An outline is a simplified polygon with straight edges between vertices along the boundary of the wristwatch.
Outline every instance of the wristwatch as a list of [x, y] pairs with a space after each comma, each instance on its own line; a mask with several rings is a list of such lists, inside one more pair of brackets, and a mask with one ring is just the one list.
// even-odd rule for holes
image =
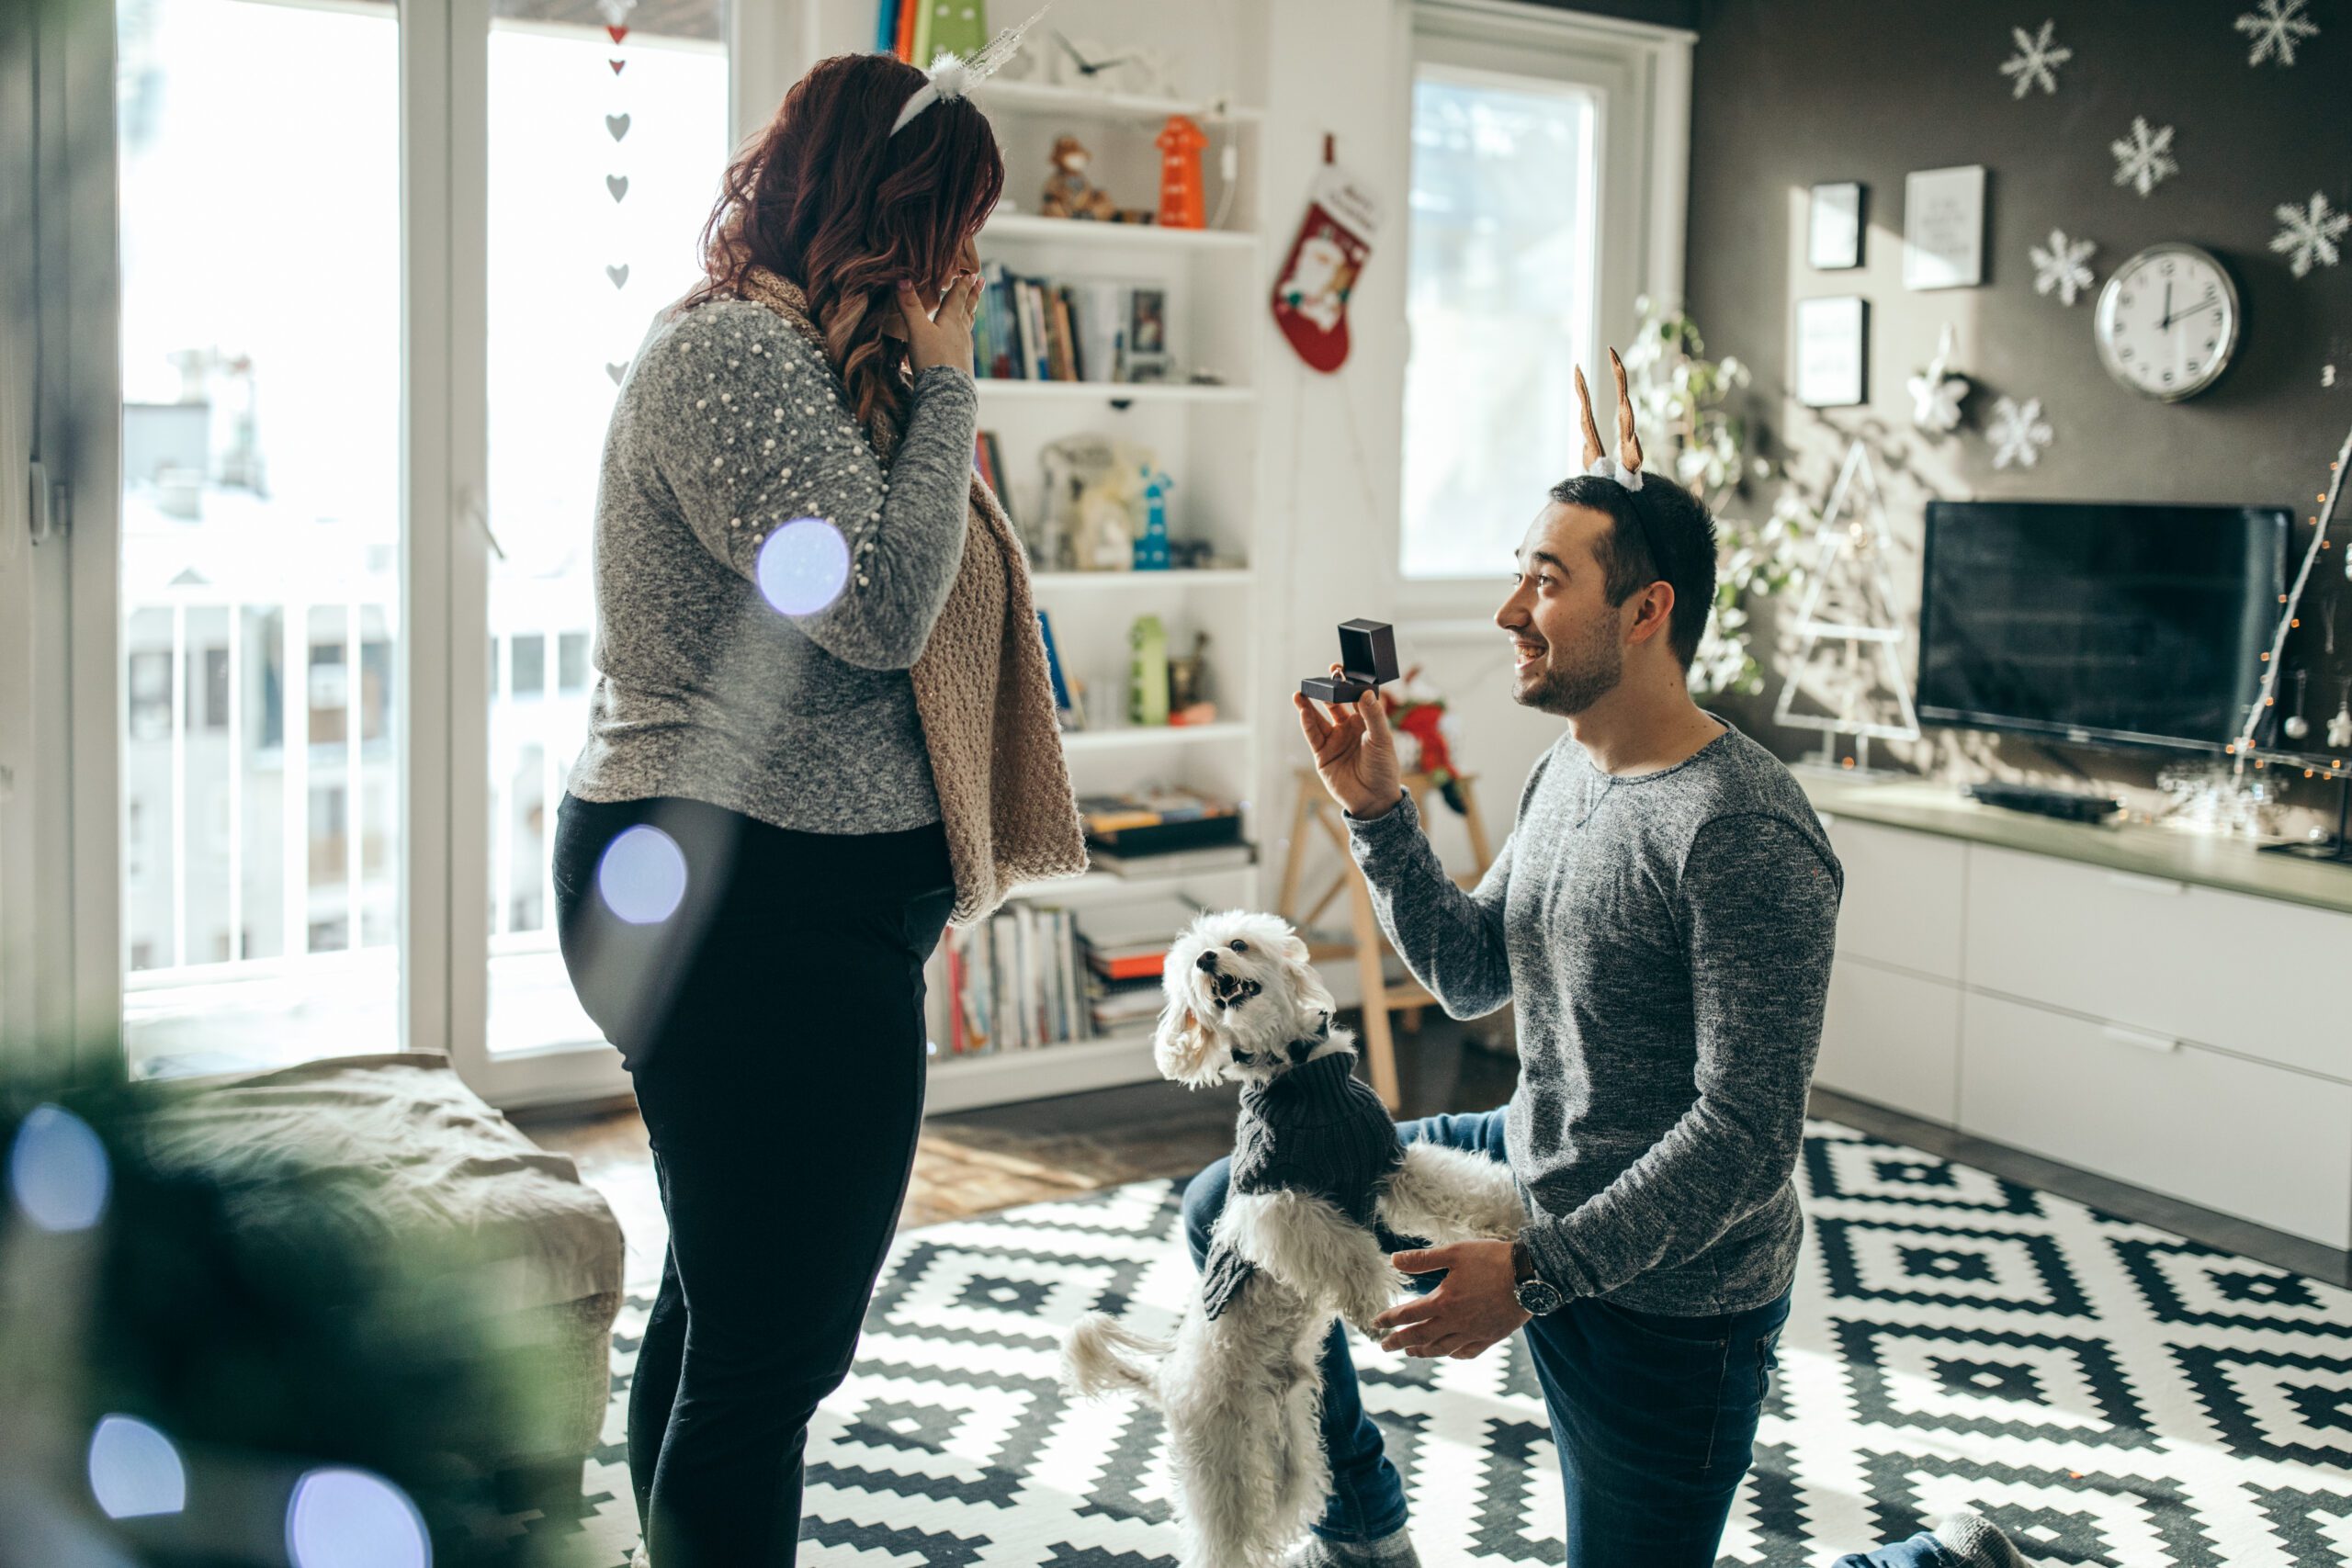
[[1513, 1240], [1511, 1252], [1515, 1281], [1514, 1296], [1522, 1310], [1536, 1317], [1547, 1316], [1566, 1304], [1566, 1298], [1558, 1289], [1536, 1274], [1531, 1250], [1521, 1236]]

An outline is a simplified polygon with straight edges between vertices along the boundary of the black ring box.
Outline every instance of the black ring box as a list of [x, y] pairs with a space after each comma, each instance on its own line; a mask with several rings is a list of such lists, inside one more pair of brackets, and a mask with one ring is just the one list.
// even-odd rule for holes
[[1400, 677], [1394, 629], [1389, 624], [1361, 618], [1342, 623], [1339, 627], [1342, 676], [1316, 676], [1302, 681], [1300, 690], [1306, 696], [1333, 705], [1353, 705], [1366, 693]]

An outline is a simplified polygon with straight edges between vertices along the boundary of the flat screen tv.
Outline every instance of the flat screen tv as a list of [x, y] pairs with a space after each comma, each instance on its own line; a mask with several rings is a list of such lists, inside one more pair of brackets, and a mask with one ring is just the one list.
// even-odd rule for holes
[[1917, 707], [1922, 724], [2016, 732], [2078, 743], [2219, 750], [2234, 737], [2256, 692], [2285, 582], [2291, 517], [2284, 508], [1938, 500], [1927, 508]]

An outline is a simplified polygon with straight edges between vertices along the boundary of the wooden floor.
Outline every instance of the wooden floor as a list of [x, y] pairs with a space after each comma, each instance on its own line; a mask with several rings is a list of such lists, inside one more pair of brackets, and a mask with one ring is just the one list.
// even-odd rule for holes
[[[1187, 1177], [1231, 1150], [1236, 1089], [1190, 1091], [1164, 1081], [941, 1116], [926, 1122], [900, 1224], [918, 1226], [1148, 1179]], [[643, 1280], [658, 1273], [662, 1219], [646, 1130], [634, 1107], [594, 1115], [517, 1120], [542, 1146], [573, 1155], [584, 1178], [612, 1201], [630, 1242], [630, 1279]], [[1398, 1036], [1404, 1116], [1488, 1109], [1508, 1100], [1516, 1075], [1516, 1060], [1483, 1050], [1450, 1021], [1434, 1019], [1416, 1035]]]

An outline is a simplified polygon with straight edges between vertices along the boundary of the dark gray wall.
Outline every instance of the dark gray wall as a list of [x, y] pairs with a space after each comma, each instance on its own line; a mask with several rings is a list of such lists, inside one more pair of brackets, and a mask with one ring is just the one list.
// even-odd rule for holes
[[[1972, 3], [1889, 6], [1883, 0], [1699, 0], [1687, 293], [1711, 354], [1736, 353], [1756, 367], [1754, 411], [1817, 502], [1849, 440], [1866, 434], [1893, 468], [1888, 498], [1898, 545], [1897, 596], [1915, 601], [1923, 503], [1933, 495], [2311, 504], [2352, 415], [2352, 260], [2297, 280], [2269, 249], [2276, 206], [2323, 191], [2339, 209], [2352, 205], [2352, 6], [2317, 0], [2295, 66], [2250, 68], [2232, 17], [2254, 7], [2196, 0], [2057, 0], [2031, 11]], [[2196, 243], [2222, 258], [2241, 290], [2244, 333], [2233, 366], [2213, 389], [2180, 405], [2149, 402], [2109, 379], [2092, 346], [2093, 295], [2070, 309], [2036, 293], [2029, 251], [2055, 227], [2099, 245], [2090, 263], [2098, 282], [2143, 245], [2169, 239]], [[1911, 293], [1900, 282], [1905, 174], [1973, 163], [1988, 168], [1985, 283], [1979, 288]], [[1852, 293], [1871, 301], [1868, 406], [1815, 412], [1785, 398], [1792, 307], [1799, 298]], [[1860, 272], [1813, 272], [1804, 261], [1805, 187], [1848, 178], [1867, 186], [1865, 265]], [[1935, 438], [1913, 427], [1905, 381], [1929, 359], [1946, 320], [1961, 331], [1959, 367], [1977, 383], [1960, 434]], [[2037, 468], [1995, 470], [1983, 426], [2000, 394], [2041, 398], [2056, 439]], [[2109, 145], [2138, 115], [2172, 126], [2179, 171], [2145, 198], [2115, 183]], [[2059, 69], [2057, 94], [2015, 99], [1998, 67], [2013, 51], [2010, 27], [2049, 15], [2073, 57]], [[1905, 753], [1912, 766], [1956, 773], [2037, 771], [2051, 760], [2033, 747], [1929, 740]], [[2352, 667], [2352, 592], [2339, 601], [2338, 671], [2312, 680], [2312, 708]], [[2120, 784], [2143, 782], [2152, 770], [2085, 751], [2067, 759]], [[1774, 739], [1792, 756], [1816, 738], [1792, 729]], [[2323, 558], [2340, 589], [2346, 542]], [[1743, 716], [1764, 727], [1770, 695]]]

